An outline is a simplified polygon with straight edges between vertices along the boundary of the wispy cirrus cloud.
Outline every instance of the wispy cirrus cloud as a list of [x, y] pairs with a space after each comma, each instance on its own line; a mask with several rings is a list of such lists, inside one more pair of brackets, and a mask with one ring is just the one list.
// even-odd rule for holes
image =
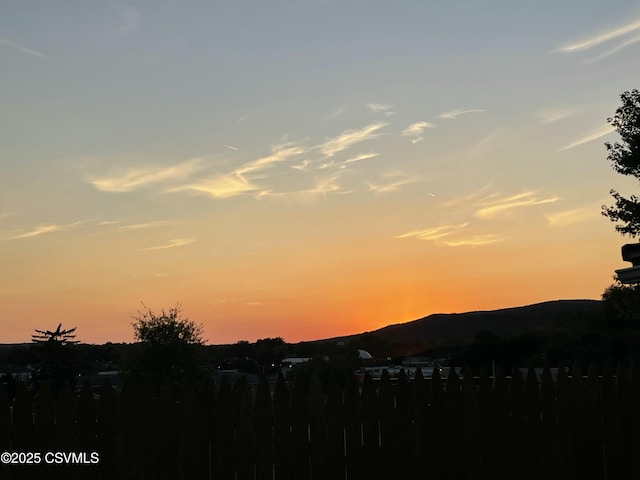
[[475, 235], [463, 238], [457, 239], [446, 239], [441, 242], [445, 245], [451, 247], [464, 246], [480, 246], [494, 243], [499, 242], [504, 240], [503, 236], [496, 234], [483, 234], [481, 235]]
[[463, 110], [457, 109], [453, 109], [442, 113], [438, 115], [439, 118], [446, 119], [454, 119], [461, 115], [472, 113], [477, 113], [484, 112], [484, 109], [467, 109]]
[[572, 116], [576, 113], [576, 109], [572, 108], [564, 107], [546, 107], [548, 108], [543, 108], [537, 111], [535, 115], [541, 123], [545, 124], [552, 123], [559, 121]]
[[463, 230], [468, 227], [468, 223], [461, 223], [463, 224], [445, 225], [422, 229], [412, 230], [394, 237], [398, 239], [407, 238], [414, 238], [425, 241], [431, 241], [438, 240], [444, 237], [450, 236]]
[[445, 225], [423, 229], [413, 230], [394, 237], [399, 239], [406, 238], [412, 238], [424, 241], [429, 241], [439, 245], [451, 247], [468, 246], [480, 246], [503, 241], [506, 237], [496, 234], [460, 235], [468, 229], [469, 223], [460, 223], [462, 224]]
[[556, 50], [556, 52], [569, 53], [591, 49], [600, 45], [631, 33], [640, 30], [640, 20], [636, 20], [636, 21], [601, 32], [581, 41], [567, 44]]
[[563, 227], [584, 221], [595, 217], [599, 215], [599, 210], [596, 205], [590, 205], [582, 207], [555, 212], [544, 215], [550, 227]]
[[377, 194], [383, 194], [399, 190], [402, 186], [420, 181], [420, 178], [408, 175], [402, 172], [395, 172], [382, 175], [382, 178], [392, 179], [395, 178], [397, 179], [382, 183], [366, 182], [369, 190]]
[[40, 52], [27, 47], [19, 43], [9, 39], [5, 37], [0, 36], [0, 44], [25, 54], [36, 57], [46, 60], [50, 60], [48, 56]]
[[382, 103], [370, 103], [366, 104], [367, 107], [368, 108], [375, 113], [383, 112], [386, 116], [389, 116], [394, 115], [395, 112], [391, 109], [393, 109], [393, 105]]
[[43, 225], [22, 233], [8, 237], [7, 240], [23, 239], [37, 237], [44, 234], [51, 233], [63, 230], [65, 227], [61, 225], [50, 224], [48, 225]]
[[494, 194], [475, 204], [478, 208], [474, 215], [479, 218], [486, 219], [491, 219], [501, 215], [509, 214], [513, 210], [519, 208], [553, 203], [561, 199], [558, 197], [538, 197], [535, 191], [522, 192], [522, 193], [506, 197], [498, 197]]
[[242, 164], [229, 173], [219, 174], [212, 177], [188, 184], [167, 189], [171, 192], [190, 191], [207, 195], [213, 198], [224, 199], [248, 193], [267, 189], [255, 183], [257, 179], [265, 177], [257, 173], [271, 168], [276, 164], [292, 160], [308, 151], [308, 149], [290, 142], [278, 145], [272, 146], [270, 154]]
[[370, 153], [359, 154], [353, 157], [347, 159], [342, 163], [344, 164], [348, 164], [358, 162], [379, 156], [379, 153], [374, 152], [370, 152]]
[[[167, 221], [152, 221], [150, 222], [140, 223], [136, 224], [124, 225], [118, 228], [118, 230], [123, 231], [138, 230], [152, 228], [160, 227], [170, 225], [171, 223]], [[106, 224], [104, 221], [102, 225]], [[113, 223], [115, 222], [110, 222]]]
[[412, 138], [412, 143], [417, 143], [423, 140], [423, 132], [428, 128], [434, 128], [437, 126], [430, 122], [423, 121], [419, 121], [411, 124], [402, 131], [401, 134], [403, 136]]
[[606, 124], [590, 132], [581, 138], [559, 149], [558, 152], [562, 152], [592, 141], [602, 137], [616, 130], [615, 128], [609, 124]]
[[343, 191], [338, 183], [340, 176], [338, 173], [330, 176], [318, 179], [313, 187], [296, 191], [278, 192], [271, 190], [265, 190], [258, 193], [256, 198], [276, 198], [291, 199], [299, 201], [303, 203], [309, 203], [314, 201], [331, 193], [349, 194], [351, 191]]
[[150, 247], [142, 249], [142, 251], [152, 251], [168, 249], [188, 245], [194, 243], [197, 239], [189, 238], [179, 238], [177, 239], [172, 239], [166, 244], [155, 246]]
[[153, 184], [162, 183], [179, 180], [184, 180], [196, 172], [204, 168], [203, 162], [199, 159], [192, 159], [169, 167], [155, 166], [122, 169], [101, 177], [91, 177], [86, 180], [100, 191], [109, 192], [129, 192]]
[[253, 183], [242, 175], [235, 172], [228, 174], [220, 175], [197, 182], [169, 189], [170, 192], [191, 191], [202, 194], [218, 199], [224, 199], [251, 192], [261, 190], [261, 187]]
[[636, 36], [625, 41], [608, 50], [597, 56], [586, 61], [586, 63], [590, 64], [598, 62], [630, 46], [640, 42], [640, 36]]
[[240, 176], [270, 168], [274, 164], [287, 161], [307, 152], [307, 148], [289, 142], [272, 147], [271, 154], [246, 163], [237, 168], [233, 173]]
[[[446, 201], [442, 203], [442, 207], [451, 207], [459, 205], [469, 204], [476, 201], [479, 197], [484, 196], [485, 199], [487, 199], [486, 192], [488, 192], [492, 185], [489, 183], [480, 188], [474, 192], [468, 195], [459, 196]], [[498, 195], [496, 194], [490, 194], [493, 195]]]
[[319, 146], [320, 150], [325, 157], [331, 157], [338, 153], [348, 149], [354, 145], [366, 141], [377, 138], [380, 136], [379, 130], [390, 124], [382, 122], [376, 122], [362, 128], [354, 130], [347, 130], [335, 137], [329, 139]]

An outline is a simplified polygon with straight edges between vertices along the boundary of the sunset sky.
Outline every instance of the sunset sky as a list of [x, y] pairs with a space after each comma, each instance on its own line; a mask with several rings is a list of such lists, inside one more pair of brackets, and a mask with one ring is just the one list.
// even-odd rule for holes
[[133, 342], [132, 317], [145, 304], [154, 311], [181, 303], [184, 316], [203, 324], [209, 344], [281, 336], [289, 343], [361, 332], [438, 313], [504, 308], [555, 299], [599, 298], [617, 268], [623, 268], [619, 246], [632, 240], [620, 236], [600, 211], [603, 204], [612, 204], [609, 189], [638, 194], [638, 183], [612, 171], [603, 143], [620, 139], [605, 120], [617, 109], [621, 92], [640, 87], [640, 4], [636, 1], [426, 1], [332, 0], [216, 1], [4, 0], [0, 6], [0, 343], [30, 341], [34, 329], [77, 326], [77, 338], [86, 343]]

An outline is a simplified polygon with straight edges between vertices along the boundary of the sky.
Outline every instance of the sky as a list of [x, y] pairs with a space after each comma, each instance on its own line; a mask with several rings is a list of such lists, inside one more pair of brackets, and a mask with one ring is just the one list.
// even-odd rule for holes
[[363, 332], [433, 314], [504, 308], [557, 299], [599, 298], [618, 268], [624, 268], [619, 247], [628, 242], [600, 212], [612, 187], [627, 195], [638, 192], [637, 182], [613, 172], [603, 143], [620, 139], [605, 120], [616, 112], [622, 92], [640, 87], [640, 4], [636, 1], [553, 0], [529, 1], [236, 0], [232, 1], [152, 0], [2, 0], [0, 8], [0, 343], [27, 342], [36, 328], [77, 327], [77, 339], [87, 343], [133, 342], [132, 317], [147, 307], [156, 312], [180, 304], [184, 316], [204, 326], [204, 338], [212, 345], [279, 336], [289, 343]]

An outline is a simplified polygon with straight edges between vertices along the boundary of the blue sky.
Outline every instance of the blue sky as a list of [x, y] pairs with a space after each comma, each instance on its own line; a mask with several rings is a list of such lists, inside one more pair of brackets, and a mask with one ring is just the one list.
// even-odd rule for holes
[[0, 299], [6, 307], [7, 341], [27, 340], [43, 320], [73, 322], [84, 341], [131, 341], [130, 317], [142, 301], [156, 309], [182, 302], [185, 315], [203, 323], [212, 342], [279, 336], [291, 341], [358, 332], [436, 312], [505, 307], [555, 298], [597, 298], [621, 264], [619, 246], [625, 241], [599, 213], [611, 187], [632, 194], [637, 184], [612, 172], [602, 143], [618, 139], [605, 120], [615, 112], [621, 92], [639, 87], [640, 6], [637, 2], [297, 1], [252, 2], [138, 1], [4, 1], [0, 7], [0, 140], [3, 169], [0, 178]]

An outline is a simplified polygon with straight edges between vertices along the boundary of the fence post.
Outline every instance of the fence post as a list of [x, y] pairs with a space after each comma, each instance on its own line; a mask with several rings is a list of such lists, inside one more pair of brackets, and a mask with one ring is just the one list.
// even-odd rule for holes
[[540, 468], [542, 464], [542, 459], [540, 455], [541, 449], [541, 417], [540, 388], [536, 372], [531, 366], [528, 370], [525, 386], [524, 403], [525, 420], [522, 441], [522, 449], [523, 458], [526, 459], [524, 477], [531, 480], [535, 480], [542, 478]]
[[392, 419], [393, 423], [393, 433], [395, 437], [392, 452], [392, 467], [391, 471], [399, 478], [409, 478], [412, 473], [416, 471], [417, 460], [414, 456], [412, 441], [415, 435], [414, 433], [411, 385], [409, 383], [407, 375], [405, 371], [401, 370], [399, 374], [398, 379], [393, 389], [395, 400]]
[[384, 370], [379, 384], [378, 395], [377, 412], [379, 423], [380, 447], [378, 475], [382, 478], [404, 478], [401, 474], [395, 470], [398, 468], [398, 460], [396, 450], [398, 443], [395, 420], [395, 413], [393, 388], [388, 370]]
[[464, 459], [466, 474], [465, 478], [470, 480], [482, 478], [483, 470], [483, 465], [481, 452], [482, 444], [480, 436], [479, 423], [479, 404], [478, 393], [471, 368], [467, 367], [464, 371], [462, 385], [462, 410], [463, 428], [462, 432], [464, 445]]
[[232, 413], [234, 410], [234, 402], [232, 389], [227, 376], [225, 375], [222, 380], [219, 390], [216, 405], [217, 406], [215, 414], [216, 424], [215, 447], [212, 451], [212, 458], [216, 474], [214, 478], [222, 480], [235, 480], [234, 461], [235, 442], [234, 421]]
[[256, 480], [271, 480], [273, 476], [273, 439], [272, 435], [273, 425], [272, 403], [270, 389], [267, 379], [263, 374], [259, 382], [256, 393], [255, 406], [255, 435], [256, 457]]
[[131, 380], [127, 379], [124, 384], [120, 395], [117, 407], [119, 413], [117, 417], [119, 441], [118, 446], [118, 474], [121, 478], [132, 480], [139, 477], [139, 442], [138, 397], [139, 393], [137, 390], [138, 385]]
[[380, 444], [379, 430], [377, 410], [377, 396], [376, 387], [373, 380], [367, 372], [363, 381], [361, 395], [361, 409], [362, 431], [363, 442], [362, 455], [362, 477], [366, 479], [374, 479], [379, 478]]
[[327, 428], [327, 418], [325, 406], [325, 400], [321, 382], [317, 374], [313, 373], [310, 379], [308, 394], [308, 416], [310, 445], [310, 464], [311, 478], [314, 480], [327, 478], [328, 443]]
[[510, 448], [511, 444], [509, 422], [509, 387], [507, 381], [506, 375], [502, 367], [498, 367], [495, 372], [493, 391], [493, 413], [494, 411], [493, 437], [496, 443], [492, 446], [491, 458], [493, 459], [494, 473], [496, 479], [513, 479], [514, 475], [514, 468], [513, 459]]
[[414, 379], [411, 385], [412, 414], [414, 421], [413, 435], [411, 439], [413, 462], [415, 471], [419, 478], [426, 477], [431, 460], [432, 450], [429, 444], [429, 438], [428, 434], [429, 426], [428, 386], [421, 369], [417, 367]]
[[346, 436], [345, 442], [346, 456], [346, 466], [347, 476], [349, 480], [362, 480], [362, 423], [360, 411], [360, 403], [358, 379], [353, 375], [348, 375], [346, 381], [344, 396], [345, 432]]
[[253, 479], [254, 471], [253, 415], [253, 407], [247, 379], [244, 374], [236, 384], [234, 389], [235, 405], [235, 429], [236, 439], [235, 462], [235, 468], [238, 480], [246, 480]]
[[161, 469], [158, 460], [158, 447], [160, 424], [165, 421], [164, 414], [160, 410], [159, 405], [159, 401], [155, 396], [152, 385], [144, 383], [141, 387], [137, 400], [137, 414], [138, 432], [136, 451], [138, 456], [132, 459], [137, 464], [138, 474], [142, 477], [157, 478], [160, 474]]
[[558, 455], [559, 451], [558, 444], [558, 435], [555, 385], [549, 367], [545, 366], [542, 376], [541, 395], [541, 408], [542, 416], [540, 428], [540, 449], [541, 461], [540, 472], [541, 478], [553, 480], [563, 480], [559, 475]]
[[97, 407], [97, 450], [100, 456], [100, 463], [98, 468], [99, 478], [107, 480], [117, 477], [117, 466], [118, 457], [117, 446], [118, 432], [117, 428], [118, 422], [117, 407], [115, 393], [108, 378], [100, 390], [100, 396]]
[[602, 423], [601, 405], [600, 396], [600, 382], [597, 370], [595, 366], [591, 365], [589, 369], [587, 381], [583, 391], [584, 395], [585, 427], [585, 443], [583, 456], [584, 475], [582, 478], [586, 480], [591, 479], [598, 480], [604, 477], [605, 473], [603, 457], [603, 446]]
[[446, 409], [443, 386], [439, 371], [436, 367], [433, 371], [431, 380], [429, 384], [429, 419], [428, 444], [431, 448], [431, 460], [428, 465], [430, 472], [429, 478], [440, 479], [448, 478], [447, 475], [450, 461], [450, 457], [453, 453], [449, 439], [449, 425], [447, 424]]
[[[345, 418], [343, 400], [343, 392], [336, 374], [331, 374], [327, 388], [326, 416], [327, 420], [327, 454], [326, 477], [332, 479], [345, 479]], [[352, 376], [351, 372], [347, 372], [346, 376]]]
[[[85, 452], [88, 456], [91, 452], [96, 452], [96, 411], [91, 387], [88, 381], [85, 381], [76, 405], [75, 417], [76, 421], [76, 437], [73, 451]], [[93, 479], [97, 477], [97, 471], [99, 465], [75, 465], [71, 467], [76, 478], [89, 479]]]
[[452, 480], [463, 479], [465, 475], [465, 468], [464, 461], [460, 461], [459, 455], [464, 456], [464, 433], [462, 411], [462, 406], [461, 383], [455, 367], [451, 366], [449, 370], [449, 374], [447, 378], [445, 396], [446, 400], [446, 404], [445, 408], [448, 427], [449, 447], [443, 460], [447, 466], [450, 475]]
[[[55, 426], [54, 403], [49, 382], [43, 382], [40, 386], [39, 390], [33, 402], [34, 412], [34, 451], [40, 452], [42, 455], [55, 448]], [[52, 473], [52, 467], [45, 464], [43, 459], [42, 463], [33, 467], [33, 477], [46, 478]]]
[[215, 478], [213, 458], [214, 444], [216, 440], [216, 424], [215, 413], [217, 409], [215, 386], [209, 381], [205, 381], [201, 386], [197, 398], [200, 413], [199, 426], [202, 432], [202, 443], [197, 447], [200, 460], [196, 479], [197, 478], [208, 479]]
[[[12, 440], [11, 451], [16, 452], [27, 452], [33, 450], [33, 425], [31, 397], [24, 384], [19, 383], [17, 387], [13, 406], [12, 425]], [[30, 465], [11, 465], [10, 471], [12, 479], [18, 480], [31, 478]]]
[[208, 465], [208, 449], [201, 448], [208, 443], [207, 436], [208, 432], [205, 409], [201, 406], [191, 383], [185, 380], [181, 387], [181, 393], [178, 406], [177, 425], [177, 478], [187, 480], [208, 479], [206, 472]]
[[275, 480], [288, 480], [292, 479], [291, 470], [291, 417], [289, 392], [286, 383], [282, 374], [280, 372], [275, 386], [273, 407], [274, 413], [274, 448]]
[[309, 466], [309, 422], [307, 413], [308, 407], [307, 403], [308, 399], [309, 383], [308, 379], [303, 373], [298, 373], [295, 377], [291, 397], [291, 459], [292, 475], [295, 480], [308, 480], [310, 475]]

